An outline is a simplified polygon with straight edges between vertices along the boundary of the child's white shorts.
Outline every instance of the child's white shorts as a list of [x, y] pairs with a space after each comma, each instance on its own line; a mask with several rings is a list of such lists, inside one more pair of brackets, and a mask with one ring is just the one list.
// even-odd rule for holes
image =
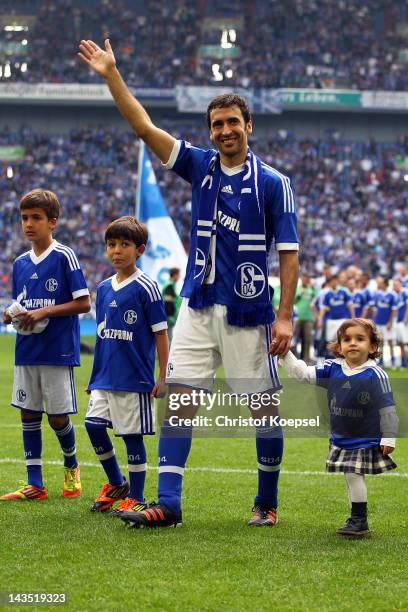
[[384, 342], [395, 342], [396, 340], [396, 327], [394, 323], [391, 328], [392, 329], [388, 329], [386, 325], [377, 325], [377, 327], [380, 333], [381, 337]]
[[129, 392], [102, 390], [91, 390], [91, 393], [86, 416], [86, 420], [105, 421], [108, 427], [112, 427], [116, 436], [136, 434], [151, 435], [155, 433], [154, 428], [154, 408], [152, 399], [150, 393]]
[[406, 324], [402, 321], [396, 324], [396, 341], [401, 344], [408, 344], [408, 324]]
[[57, 415], [77, 413], [77, 406], [72, 366], [28, 365], [16, 365], [14, 369], [14, 378], [12, 398], [12, 406], [34, 412], [45, 412], [49, 415]]
[[245, 328], [229, 325], [227, 321], [227, 306], [217, 304], [200, 310], [189, 308], [187, 299], [183, 299], [177, 321], [174, 329], [169, 358], [166, 383], [211, 390], [216, 372], [220, 365], [223, 364], [225, 379], [235, 393], [256, 393], [281, 388], [275, 359], [268, 352], [272, 339], [271, 324]]

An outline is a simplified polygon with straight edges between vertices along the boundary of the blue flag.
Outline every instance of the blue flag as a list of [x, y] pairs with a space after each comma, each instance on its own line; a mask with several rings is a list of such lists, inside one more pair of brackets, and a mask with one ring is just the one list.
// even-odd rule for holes
[[172, 220], [169, 215], [156, 178], [147, 149], [144, 143], [140, 141], [138, 172], [138, 185], [136, 197], [136, 208], [135, 215], [138, 219], [146, 224], [149, 232], [149, 238], [145, 254], [139, 259], [138, 266], [161, 286], [168, 280], [168, 269], [175, 267], [180, 268], [183, 278], [187, 261], [186, 253]]

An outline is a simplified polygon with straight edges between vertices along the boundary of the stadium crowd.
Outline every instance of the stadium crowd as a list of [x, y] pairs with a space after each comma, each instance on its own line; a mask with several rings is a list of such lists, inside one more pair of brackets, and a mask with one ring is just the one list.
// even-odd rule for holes
[[[408, 194], [407, 169], [402, 166], [408, 161], [408, 136], [393, 143], [343, 141], [334, 132], [321, 139], [303, 138], [282, 130], [267, 137], [254, 134], [251, 146], [266, 162], [289, 176], [294, 186], [300, 222], [301, 258], [302, 271], [318, 276], [326, 263], [340, 269], [352, 265], [358, 266], [374, 278], [377, 274], [393, 275], [407, 256], [408, 230]], [[13, 259], [27, 247], [19, 227], [18, 198], [34, 187], [44, 187], [57, 192], [64, 210], [56, 236], [63, 242], [74, 245], [86, 271], [92, 291], [109, 272], [110, 267], [103, 255], [102, 228], [115, 217], [133, 212], [137, 179], [137, 144], [132, 133], [120, 133], [105, 127], [75, 130], [65, 135], [37, 134], [26, 128], [19, 132], [3, 131], [0, 135], [0, 145], [24, 145], [25, 153], [21, 162], [0, 165], [0, 226], [3, 238], [3, 255], [0, 267], [0, 298], [10, 294], [9, 276]], [[152, 162], [169, 211], [186, 248], [189, 243], [190, 219], [190, 191], [188, 185], [163, 168], [153, 157]], [[206, 143], [206, 129], [173, 123], [162, 125], [177, 137], [184, 136], [193, 143]], [[270, 259], [270, 275], [278, 275], [277, 257], [273, 254]], [[7, 177], [7, 168], [10, 164], [13, 177]]]
[[[408, 7], [405, 0], [343, 0], [336, 2], [321, 0], [254, 0], [250, 3], [239, 0], [223, 10], [230, 16], [243, 17], [243, 28], [238, 30], [235, 44], [238, 49], [238, 57], [219, 59], [200, 55], [200, 45], [220, 45], [221, 35], [219, 28], [202, 29], [203, 18], [220, 16], [211, 3], [194, 0], [179, 0], [174, 7], [160, 0], [141, 1], [111, 0], [102, 2], [71, 0], [63, 3], [49, 0], [39, 3], [31, 3], [35, 18], [27, 34], [27, 45], [20, 47], [21, 55], [17, 57], [17, 47], [13, 47], [14, 61], [29, 64], [26, 71], [13, 70], [10, 79], [31, 82], [100, 82], [97, 76], [76, 62], [76, 46], [81, 37], [101, 41], [107, 37], [111, 39], [121, 71], [131, 87], [172, 87], [178, 84], [215, 85], [212, 64], [217, 60], [229, 86], [258, 87], [326, 87], [373, 90], [405, 90], [408, 85], [408, 62], [406, 39], [408, 24]], [[4, 50], [8, 42], [21, 41], [21, 33], [5, 32]], [[18, 4], [10, 2], [2, 11], [8, 13], [18, 10]]]

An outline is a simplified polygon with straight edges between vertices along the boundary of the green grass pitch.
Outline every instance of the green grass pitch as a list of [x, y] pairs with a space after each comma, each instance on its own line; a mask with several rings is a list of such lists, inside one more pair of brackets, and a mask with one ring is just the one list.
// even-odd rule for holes
[[[80, 414], [74, 417], [79, 458], [82, 465], [83, 495], [79, 500], [65, 500], [60, 496], [63, 475], [59, 446], [47, 423], [44, 427], [43, 442], [44, 477], [51, 497], [48, 502], [0, 503], [0, 592], [67, 592], [68, 602], [63, 608], [70, 610], [274, 610], [373, 610], [385, 605], [395, 610], [407, 610], [408, 594], [406, 583], [406, 553], [408, 545], [408, 442], [400, 438], [394, 457], [399, 466], [398, 473], [368, 478], [371, 537], [357, 542], [339, 537], [334, 532], [348, 514], [343, 476], [323, 474], [328, 440], [287, 438], [280, 484], [280, 522], [275, 528], [251, 529], [247, 526], [256, 485], [255, 445], [252, 439], [194, 439], [184, 485], [183, 528], [155, 531], [125, 529], [121, 521], [109, 516], [91, 514], [89, 508], [103, 481], [102, 469], [98, 466], [83, 425], [87, 397], [84, 391], [91, 366], [91, 357], [83, 357], [81, 368], [76, 370], [76, 384]], [[0, 340], [0, 430], [1, 434], [0, 491], [10, 491], [25, 477], [18, 409], [10, 408], [13, 360], [13, 335], [1, 335]], [[149, 469], [146, 486], [147, 499], [155, 499], [157, 482], [156, 459], [157, 437], [147, 439]], [[117, 439], [116, 450], [121, 464], [125, 464], [124, 444]]]

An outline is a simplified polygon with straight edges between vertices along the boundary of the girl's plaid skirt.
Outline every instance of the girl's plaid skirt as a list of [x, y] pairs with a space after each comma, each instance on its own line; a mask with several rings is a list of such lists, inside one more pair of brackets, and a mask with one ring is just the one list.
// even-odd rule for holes
[[367, 474], [379, 474], [396, 468], [397, 466], [389, 456], [382, 454], [379, 447], [367, 448], [347, 449], [341, 448], [331, 444], [326, 463], [326, 470], [329, 472], [337, 472]]

